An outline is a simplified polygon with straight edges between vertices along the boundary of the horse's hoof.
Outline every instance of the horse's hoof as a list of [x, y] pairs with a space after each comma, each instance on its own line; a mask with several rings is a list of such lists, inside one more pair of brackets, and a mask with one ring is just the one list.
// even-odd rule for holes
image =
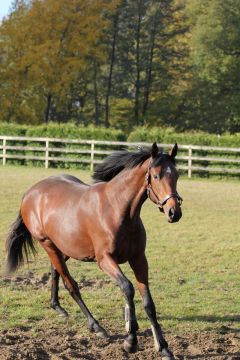
[[105, 329], [101, 327], [98, 323], [94, 323], [89, 326], [89, 328], [90, 332], [94, 332], [95, 333], [97, 337], [105, 339], [108, 339], [109, 337]]
[[69, 317], [68, 313], [60, 306], [56, 305], [57, 306], [51, 306], [55, 311], [56, 309], [56, 313], [57, 312], [59, 316], [67, 318], [68, 317]]
[[128, 340], [127, 338], [124, 342], [124, 350], [128, 353], [135, 353], [137, 350], [137, 342], [128, 341]]
[[64, 310], [60, 310], [58, 313], [60, 317], [68, 318], [69, 317], [68, 313]]
[[96, 336], [103, 339], [109, 339], [109, 336], [105, 330], [106, 329], [100, 328], [102, 329], [96, 332]]
[[169, 349], [166, 348], [161, 351], [161, 356], [162, 360], [175, 360], [175, 358], [173, 354]]

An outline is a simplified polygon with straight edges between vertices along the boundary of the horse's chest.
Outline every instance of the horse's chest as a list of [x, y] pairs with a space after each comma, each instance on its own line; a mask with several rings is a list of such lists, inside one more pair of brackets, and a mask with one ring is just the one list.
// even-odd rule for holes
[[116, 236], [114, 240], [113, 250], [113, 254], [116, 259], [119, 263], [123, 263], [127, 261], [135, 255], [139, 248], [139, 243], [137, 235], [136, 237], [136, 232], [132, 229], [128, 228], [124, 230], [126, 231], [120, 231]]

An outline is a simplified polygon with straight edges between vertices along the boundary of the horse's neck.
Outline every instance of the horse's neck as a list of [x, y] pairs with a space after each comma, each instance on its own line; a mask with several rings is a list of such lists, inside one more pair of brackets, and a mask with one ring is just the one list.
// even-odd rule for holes
[[146, 199], [146, 191], [145, 172], [143, 167], [137, 167], [132, 169], [126, 170], [119, 174], [109, 182], [109, 188], [111, 192], [109, 195], [114, 197], [114, 204], [115, 202], [122, 216], [128, 216], [132, 219], [140, 214], [141, 207], [143, 203]]

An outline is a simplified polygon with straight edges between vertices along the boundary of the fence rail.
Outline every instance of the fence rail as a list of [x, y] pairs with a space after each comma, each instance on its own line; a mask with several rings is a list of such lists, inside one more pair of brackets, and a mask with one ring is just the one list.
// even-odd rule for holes
[[[39, 161], [44, 163], [45, 168], [51, 167], [55, 163], [64, 163], [89, 164], [91, 172], [94, 168], [94, 165], [100, 163], [103, 157], [111, 153], [112, 151], [124, 148], [135, 148], [138, 146], [152, 146], [148, 143], [108, 141], [88, 140], [30, 137], [8, 136], [0, 136], [0, 158], [2, 158], [2, 165], [6, 165], [8, 160], [21, 160], [26, 162], [31, 161]], [[179, 145], [179, 154], [177, 158], [178, 162], [178, 169], [187, 173], [190, 179], [193, 172], [217, 173], [224, 174], [240, 174], [240, 148], [215, 147], [192, 145]], [[171, 144], [159, 144], [160, 147], [167, 149], [171, 147]], [[218, 166], [214, 167], [217, 162]]]

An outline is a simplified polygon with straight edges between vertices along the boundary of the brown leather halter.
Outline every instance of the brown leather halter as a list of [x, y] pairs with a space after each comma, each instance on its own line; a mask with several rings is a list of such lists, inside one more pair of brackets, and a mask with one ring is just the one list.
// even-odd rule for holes
[[[166, 196], [161, 200], [160, 201], [157, 195], [154, 191], [151, 185], [151, 177], [150, 172], [152, 161], [150, 160], [148, 168], [146, 174], [147, 191], [147, 195], [149, 199], [153, 201], [160, 209], [163, 209], [163, 207], [167, 202], [170, 198], [177, 198], [177, 200], [180, 207], [181, 205], [183, 200], [181, 196], [177, 193], [179, 192], [174, 192]], [[152, 199], [151, 199], [151, 193], [154, 199], [155, 197], [155, 201]]]

